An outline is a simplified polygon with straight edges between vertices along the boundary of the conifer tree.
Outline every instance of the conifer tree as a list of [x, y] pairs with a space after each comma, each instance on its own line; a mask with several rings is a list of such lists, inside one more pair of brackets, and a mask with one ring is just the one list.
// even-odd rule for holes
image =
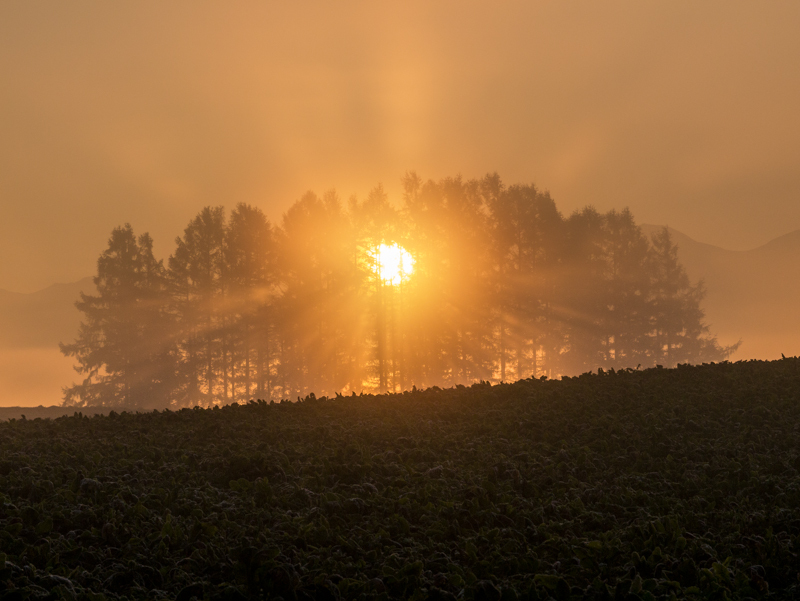
[[232, 359], [232, 371], [231, 398], [235, 401], [240, 393], [248, 401], [254, 391], [259, 398], [269, 397], [273, 320], [273, 287], [276, 283], [275, 246], [271, 225], [261, 210], [241, 202], [231, 214], [226, 234], [225, 250], [229, 283], [229, 300], [225, 308], [230, 314], [229, 328]]
[[487, 318], [491, 300], [490, 289], [491, 256], [489, 231], [479, 181], [465, 182], [459, 177], [421, 183], [416, 174], [408, 174], [404, 180], [405, 191], [403, 213], [407, 222], [409, 246], [418, 257], [409, 293], [409, 312], [416, 317], [409, 325], [409, 345], [413, 360], [408, 368], [411, 381], [420, 385], [452, 385], [456, 383], [491, 378], [493, 359], [491, 333], [491, 319]]
[[172, 313], [176, 327], [175, 332], [179, 358], [176, 368], [177, 376], [176, 401], [180, 406], [210, 405], [228, 401], [230, 377], [229, 353], [224, 306], [228, 283], [225, 258], [225, 213], [223, 207], [206, 207], [186, 226], [183, 237], [176, 238], [177, 249], [169, 259], [169, 277]]
[[277, 304], [278, 318], [280, 322], [278, 343], [281, 392], [284, 397], [305, 396], [311, 392], [332, 394], [345, 388], [361, 390], [362, 378], [356, 375], [355, 364], [363, 366], [368, 358], [360, 354], [366, 342], [352, 338], [365, 331], [360, 322], [364, 319], [364, 310], [358, 297], [360, 264], [354, 259], [355, 241], [347, 215], [337, 194], [331, 190], [321, 197], [308, 192], [285, 213], [279, 235], [278, 268], [281, 296]]
[[609, 303], [606, 274], [607, 266], [604, 245], [604, 216], [591, 206], [572, 214], [565, 222], [563, 246], [563, 259], [558, 278], [560, 282], [556, 303], [558, 310], [558, 320], [564, 334], [564, 349], [558, 360], [560, 373], [574, 374], [583, 373], [607, 365], [607, 338], [604, 322]]
[[403, 299], [397, 295], [391, 286], [386, 286], [381, 276], [375, 253], [381, 244], [390, 244], [398, 242], [401, 217], [390, 202], [383, 186], [379, 184], [370, 191], [366, 199], [361, 202], [354, 196], [349, 199], [348, 214], [351, 226], [353, 261], [352, 282], [359, 286], [365, 294], [359, 300], [363, 311], [361, 320], [352, 320], [351, 325], [363, 334], [356, 338], [363, 348], [350, 354], [364, 366], [358, 377], [360, 389], [365, 383], [368, 388], [376, 378], [377, 391], [384, 392], [393, 389], [407, 377], [407, 353], [405, 347], [405, 322], [398, 324], [395, 320], [395, 305]]
[[[282, 398], [349, 391], [392, 391], [418, 387], [582, 373], [588, 370], [717, 361], [727, 358], [738, 346], [721, 347], [704, 322], [702, 282], [691, 285], [667, 229], [647, 240], [627, 209], [601, 214], [590, 206], [564, 220], [551, 197], [531, 185], [504, 186], [497, 174], [466, 181], [459, 177], [424, 181], [412, 172], [403, 179], [403, 206], [397, 210], [379, 185], [361, 203], [353, 196], [346, 209], [332, 190], [320, 197], [310, 191], [292, 205], [275, 230], [260, 210], [240, 203], [227, 220], [224, 207], [206, 207], [189, 223], [170, 258], [168, 271], [153, 256], [150, 236], [135, 237], [129, 224], [115, 229], [98, 263], [97, 296], [83, 295], [77, 306], [86, 315], [76, 342], [61, 347], [64, 354], [76, 358], [84, 381], [65, 390], [65, 403], [132, 407], [213, 405], [258, 398]], [[386, 284], [374, 254], [380, 244], [403, 246], [415, 259], [411, 279]]]
[[650, 314], [652, 321], [652, 342], [654, 362], [671, 368], [680, 363], [699, 363], [725, 360], [736, 350], [741, 342], [725, 347], [719, 346], [716, 337], [710, 335], [708, 326], [704, 322], [704, 313], [700, 305], [705, 293], [702, 280], [693, 286], [684, 268], [678, 260], [677, 247], [673, 242], [668, 229], [664, 228], [652, 236], [652, 247], [648, 259], [651, 277]]
[[647, 302], [651, 278], [648, 272], [648, 262], [649, 242], [636, 224], [630, 211], [626, 208], [619, 212], [613, 210], [604, 215], [604, 228], [603, 245], [606, 269], [605, 284], [607, 303], [602, 316], [606, 340], [606, 366], [611, 367], [629, 366], [648, 363], [648, 339], [650, 328]]
[[492, 231], [492, 253], [494, 262], [495, 292], [492, 302], [498, 317], [497, 339], [500, 379], [505, 381], [508, 361], [513, 361], [513, 373], [516, 378], [535, 376], [547, 369], [541, 360], [548, 354], [553, 355], [559, 351], [561, 344], [557, 334], [556, 322], [550, 314], [553, 309], [555, 286], [554, 276], [561, 261], [560, 250], [557, 241], [562, 234], [563, 220], [549, 194], [540, 192], [534, 185], [515, 185], [505, 189], [495, 174], [484, 179], [483, 185]]
[[172, 383], [170, 364], [171, 347], [166, 333], [169, 329], [165, 310], [166, 275], [162, 262], [155, 259], [152, 250], [152, 239], [146, 233], [136, 238], [130, 224], [113, 229], [107, 248], [98, 260], [98, 270], [94, 280], [98, 295], [82, 295], [76, 306], [84, 315], [77, 340], [71, 344], [60, 344], [62, 354], [77, 359], [76, 371], [84, 376], [83, 382], [64, 389], [65, 405], [101, 405], [134, 408], [150, 408], [166, 404]]

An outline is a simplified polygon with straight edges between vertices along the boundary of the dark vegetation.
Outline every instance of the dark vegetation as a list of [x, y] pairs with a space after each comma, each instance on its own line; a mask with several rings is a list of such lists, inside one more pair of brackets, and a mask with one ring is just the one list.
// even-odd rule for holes
[[[395, 209], [379, 185], [363, 202], [352, 197], [346, 208], [333, 191], [320, 198], [308, 192], [287, 211], [279, 228], [273, 227], [260, 210], [240, 203], [228, 217], [223, 207], [206, 208], [188, 224], [166, 266], [154, 257], [149, 235], [135, 236], [131, 226], [116, 228], [98, 262], [97, 295], [84, 295], [77, 305], [85, 317], [77, 340], [61, 349], [76, 360], [83, 380], [66, 390], [65, 404], [140, 409], [210, 406], [251, 399], [292, 399], [310, 394], [379, 392], [490, 381], [494, 383], [604, 369], [721, 361], [736, 347], [721, 348], [702, 320], [703, 285], [689, 282], [666, 228], [648, 239], [627, 210], [602, 214], [590, 207], [564, 218], [549, 195], [532, 185], [504, 186], [497, 175], [466, 181], [456, 178], [425, 182], [411, 173], [404, 178], [404, 197]], [[381, 243], [401, 245], [416, 258], [413, 276], [400, 286], [387, 286], [377, 274], [371, 252]]]
[[0, 425], [0, 599], [249, 599], [559, 599], [796, 599], [800, 594], [797, 553], [800, 519], [800, 359], [606, 372], [557, 381], [533, 379], [511, 384], [318, 399], [310, 396], [299, 403], [252, 403], [214, 408], [39, 420], [13, 420]]
[[[64, 407], [63, 405], [57, 406], [46, 406], [40, 405], [35, 407], [29, 406], [23, 406], [0, 407], [0, 422], [11, 419], [19, 419], [21, 418], [30, 420], [38, 418], [53, 419], [72, 415], [74, 412], [74, 408]], [[105, 414], [109, 413], [110, 409], [105, 407], [100, 406], [98, 407], [85, 407], [81, 408], [81, 413], [86, 416], [90, 417], [99, 413]]]

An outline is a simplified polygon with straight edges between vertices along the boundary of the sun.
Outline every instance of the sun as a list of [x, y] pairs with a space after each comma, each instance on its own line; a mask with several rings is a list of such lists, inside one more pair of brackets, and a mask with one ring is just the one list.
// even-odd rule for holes
[[381, 244], [371, 253], [374, 262], [372, 267], [374, 271], [385, 285], [396, 286], [407, 281], [410, 276], [413, 272], [415, 261], [413, 257], [407, 250], [395, 243], [391, 245]]

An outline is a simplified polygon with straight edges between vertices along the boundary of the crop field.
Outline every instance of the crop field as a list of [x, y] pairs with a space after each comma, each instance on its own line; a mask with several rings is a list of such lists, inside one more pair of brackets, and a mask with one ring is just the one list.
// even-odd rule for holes
[[529, 380], [513, 384], [410, 392], [398, 395], [342, 397], [278, 403], [257, 402], [217, 409], [18, 420], [0, 423], [0, 600], [53, 599], [335, 599], [505, 600], [510, 599], [800, 599], [800, 359], [601, 373], [557, 381]]

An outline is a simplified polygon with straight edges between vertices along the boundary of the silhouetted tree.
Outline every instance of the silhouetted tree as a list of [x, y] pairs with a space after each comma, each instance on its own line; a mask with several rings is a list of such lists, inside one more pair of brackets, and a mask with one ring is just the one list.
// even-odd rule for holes
[[336, 193], [330, 192], [320, 198], [309, 191], [284, 214], [279, 237], [279, 271], [281, 294], [279, 302], [279, 367], [282, 396], [305, 395], [312, 393], [332, 392], [355, 386], [353, 370], [363, 360], [353, 360], [360, 346], [352, 337], [362, 331], [363, 312], [359, 310], [357, 266], [353, 264], [353, 242], [347, 217]]
[[492, 251], [494, 259], [495, 291], [492, 305], [498, 316], [497, 339], [500, 379], [506, 380], [509, 352], [513, 353], [514, 375], [517, 379], [537, 375], [540, 370], [545, 371], [544, 356], [560, 352], [561, 342], [556, 333], [558, 325], [552, 314], [556, 282], [553, 277], [561, 260], [561, 250], [558, 244], [564, 222], [549, 194], [539, 192], [534, 185], [503, 187], [496, 173], [482, 181], [492, 227]]
[[273, 299], [277, 275], [275, 243], [271, 225], [261, 210], [241, 202], [231, 214], [225, 237], [225, 260], [227, 264], [228, 284], [228, 301], [225, 307], [228, 317], [229, 336], [232, 361], [231, 376], [231, 398], [235, 400], [240, 396], [249, 401], [254, 390], [259, 398], [269, 397], [271, 385], [272, 334], [275, 326]]
[[[474, 181], [459, 177], [424, 181], [413, 171], [403, 178], [402, 208], [393, 206], [382, 186], [375, 187], [363, 201], [351, 197], [346, 209], [333, 190], [320, 197], [309, 191], [289, 208], [275, 229], [259, 209], [239, 203], [227, 220], [223, 207], [205, 207], [187, 226], [165, 268], [152, 255], [152, 241], [146, 234], [136, 239], [129, 225], [115, 229], [98, 265], [98, 296], [83, 296], [77, 307], [87, 316], [77, 340], [61, 350], [76, 359], [84, 381], [65, 390], [65, 402], [127, 406], [221, 404], [253, 397], [280, 398], [341, 392], [402, 390], [406, 388], [581, 373], [589, 370], [725, 360], [738, 346], [721, 347], [702, 320], [703, 285], [691, 285], [667, 230], [646, 239], [628, 209], [601, 214], [590, 206], [564, 219], [549, 194], [531, 185], [505, 186], [496, 173]], [[398, 243], [416, 258], [411, 279], [387, 283], [375, 258], [378, 246]]]
[[398, 325], [396, 305], [404, 300], [403, 290], [398, 295], [392, 287], [386, 286], [381, 276], [375, 253], [381, 244], [390, 245], [399, 241], [406, 245], [405, 240], [398, 240], [398, 233], [401, 217], [389, 201], [383, 186], [379, 184], [371, 190], [366, 199], [360, 203], [356, 197], [350, 197], [348, 209], [354, 244], [351, 248], [355, 255], [353, 259], [354, 275], [368, 297], [360, 299], [367, 304], [362, 306], [369, 321], [357, 325], [362, 334], [359, 339], [363, 349], [368, 351], [366, 356], [362, 355], [361, 360], [366, 370], [359, 375], [359, 387], [374, 388], [382, 392], [392, 389], [406, 377], [405, 368], [406, 353], [404, 348], [406, 323], [402, 321]]
[[465, 182], [459, 177], [421, 183], [414, 173], [405, 177], [404, 213], [409, 227], [408, 239], [409, 249], [418, 256], [406, 311], [412, 316], [409, 326], [409, 346], [414, 350], [409, 368], [410, 382], [423, 385], [452, 384], [491, 377], [493, 356], [490, 311], [491, 293], [489, 280], [491, 268], [490, 239], [479, 183], [475, 181]]
[[604, 228], [603, 245], [606, 267], [606, 308], [602, 319], [606, 336], [606, 364], [611, 367], [618, 366], [628, 366], [648, 363], [648, 337], [650, 333], [648, 298], [651, 280], [648, 261], [649, 243], [634, 220], [628, 208], [619, 212], [612, 210], [604, 216]]
[[678, 262], [677, 247], [672, 241], [669, 231], [666, 227], [652, 236], [652, 248], [648, 257], [648, 265], [652, 282], [649, 301], [652, 324], [652, 342], [654, 362], [669, 367], [682, 363], [698, 363], [724, 360], [738, 348], [740, 342], [728, 347], [720, 347], [716, 338], [710, 335], [708, 326], [703, 322], [704, 314], [700, 306], [705, 294], [703, 281], [692, 286], [683, 266]]
[[98, 292], [97, 296], [82, 294], [76, 306], [84, 315], [77, 340], [71, 344], [59, 344], [62, 353], [77, 360], [76, 371], [85, 376], [83, 382], [64, 389], [65, 404], [82, 406], [91, 405], [123, 406], [133, 408], [149, 408], [164, 405], [172, 384], [171, 363], [171, 347], [165, 333], [168, 329], [164, 306], [166, 287], [166, 276], [162, 262], [155, 259], [152, 250], [152, 239], [146, 233], [136, 238], [130, 224], [113, 229], [107, 248], [98, 260], [98, 269], [94, 281]]
[[603, 322], [609, 303], [606, 274], [607, 270], [604, 243], [604, 217], [591, 206], [573, 214], [566, 220], [564, 232], [563, 261], [558, 277], [560, 283], [556, 300], [557, 318], [564, 334], [564, 350], [559, 359], [559, 372], [576, 374], [592, 370], [607, 364], [606, 334]]
[[224, 243], [226, 226], [224, 207], [205, 207], [185, 228], [183, 237], [176, 239], [177, 248], [169, 260], [169, 277], [177, 347], [180, 353], [180, 360], [176, 367], [178, 385], [175, 391], [176, 402], [180, 405], [190, 406], [198, 404], [211, 405], [228, 400], [229, 363], [224, 305], [226, 301], [227, 279]]

